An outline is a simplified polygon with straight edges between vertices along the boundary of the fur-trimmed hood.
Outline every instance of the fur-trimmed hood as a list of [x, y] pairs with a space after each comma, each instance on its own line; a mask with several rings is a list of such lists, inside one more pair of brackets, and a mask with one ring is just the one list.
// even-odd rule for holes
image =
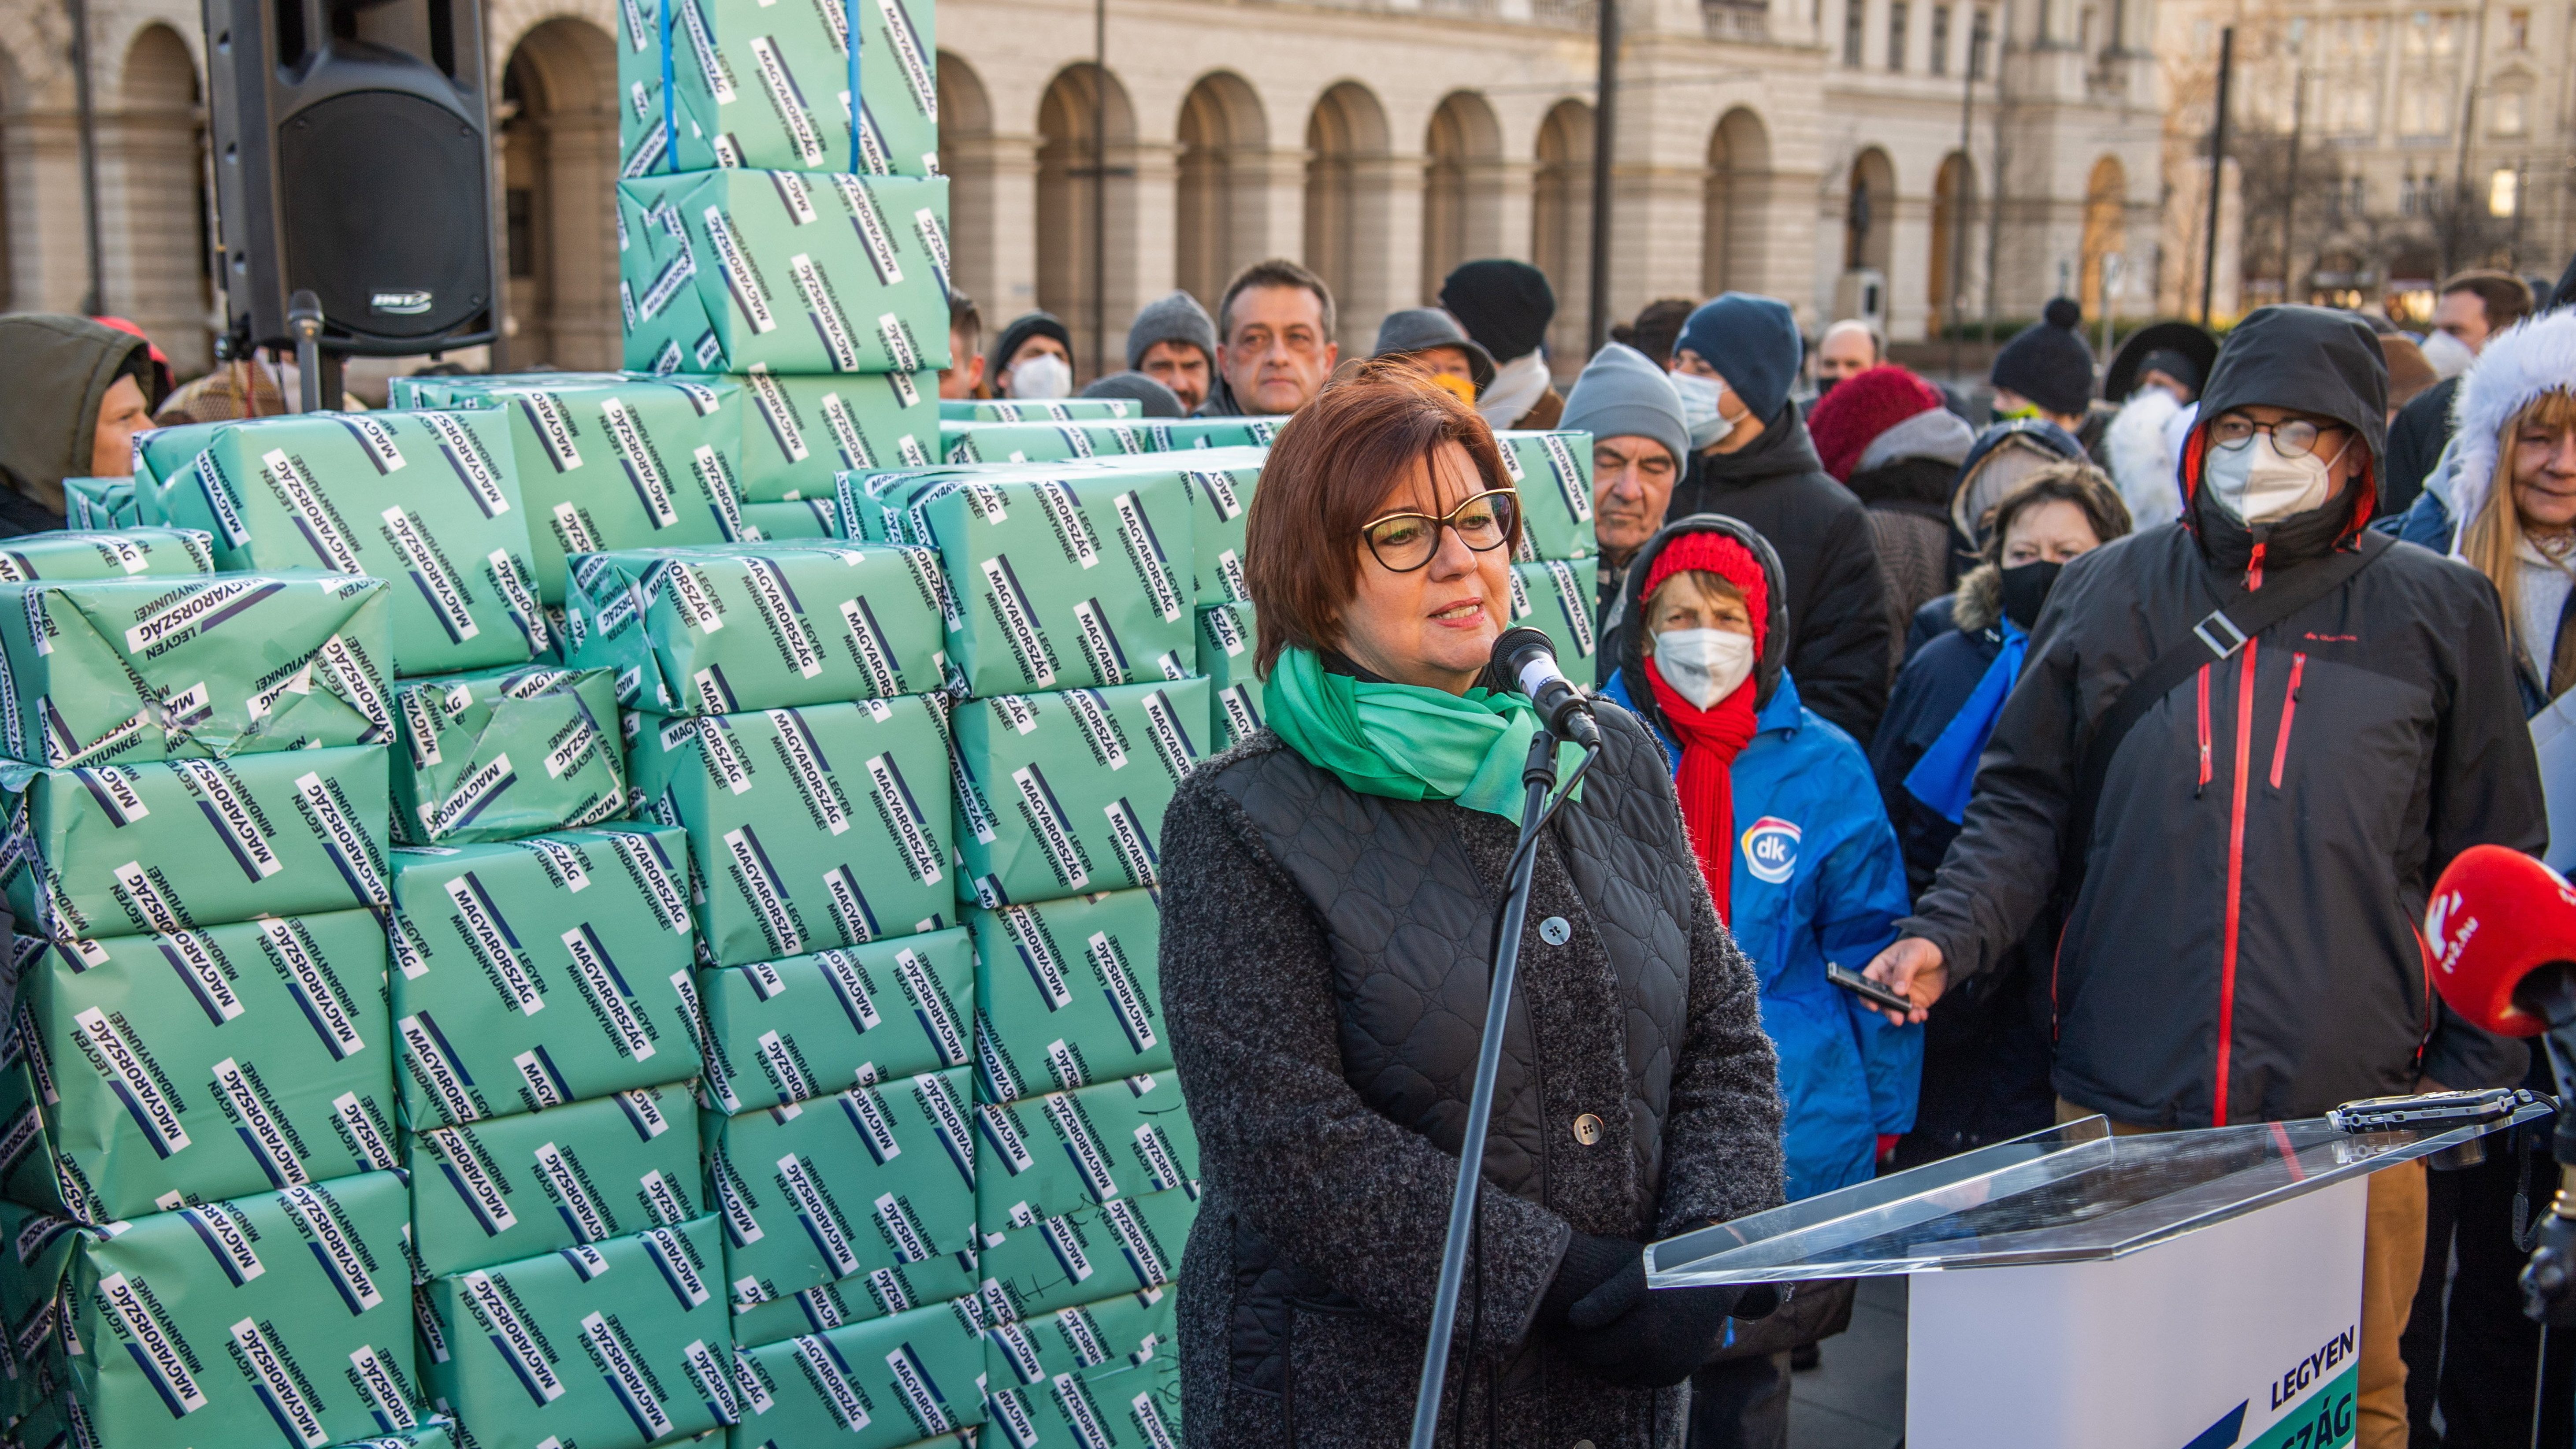
[[2003, 618], [2001, 585], [1999, 565], [1984, 562], [1963, 576], [1953, 595], [1952, 622], [1961, 630], [1972, 634], [1996, 626]]
[[2524, 321], [2490, 339], [2456, 392], [2453, 409], [2454, 456], [2451, 463], [2449, 504], [2455, 524], [2453, 554], [2458, 555], [2459, 541], [2485, 504], [2497, 465], [2500, 432], [2532, 400], [2551, 391], [2576, 389], [2576, 308], [2563, 308]]

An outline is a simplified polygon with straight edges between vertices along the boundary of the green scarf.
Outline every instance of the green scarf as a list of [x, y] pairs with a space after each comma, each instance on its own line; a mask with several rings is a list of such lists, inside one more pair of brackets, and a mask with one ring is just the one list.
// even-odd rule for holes
[[[1520, 823], [1526, 794], [1520, 775], [1539, 719], [1526, 696], [1472, 687], [1463, 697], [1427, 687], [1361, 680], [1326, 670], [1313, 652], [1292, 647], [1282, 652], [1265, 685], [1263, 702], [1268, 724], [1305, 760], [1334, 774], [1355, 792], [1400, 800], [1445, 799]], [[1560, 747], [1560, 775], [1572, 762]]]

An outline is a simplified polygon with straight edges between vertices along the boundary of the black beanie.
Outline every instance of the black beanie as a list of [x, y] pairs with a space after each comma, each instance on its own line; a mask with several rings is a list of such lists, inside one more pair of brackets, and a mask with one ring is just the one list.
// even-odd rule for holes
[[2017, 393], [2049, 413], [2081, 417], [2088, 409], [2094, 382], [2094, 355], [2079, 331], [2083, 320], [2079, 303], [2061, 296], [2045, 305], [2042, 321], [2023, 330], [1998, 350], [1989, 378], [1994, 386]]
[[1528, 263], [1504, 258], [1465, 262], [1450, 273], [1442, 285], [1439, 302], [1498, 363], [1510, 363], [1539, 349], [1556, 311], [1556, 300], [1545, 273]]

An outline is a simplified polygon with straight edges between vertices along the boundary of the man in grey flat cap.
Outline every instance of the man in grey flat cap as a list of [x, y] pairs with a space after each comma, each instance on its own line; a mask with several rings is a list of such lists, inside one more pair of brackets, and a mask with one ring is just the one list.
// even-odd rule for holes
[[1472, 408], [1496, 376], [1496, 365], [1488, 350], [1470, 338], [1455, 318], [1439, 308], [1416, 308], [1393, 311], [1383, 320], [1371, 357], [1407, 356], [1415, 360], [1436, 382], [1450, 389]]

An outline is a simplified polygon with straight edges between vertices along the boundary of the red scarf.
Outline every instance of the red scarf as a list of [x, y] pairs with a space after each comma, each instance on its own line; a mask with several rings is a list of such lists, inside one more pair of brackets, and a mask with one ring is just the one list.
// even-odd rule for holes
[[[1694, 705], [1663, 679], [1649, 642], [1644, 652], [1644, 670], [1668, 729], [1683, 747], [1675, 785], [1684, 822], [1721, 921], [1729, 920], [1733, 834], [1731, 764], [1756, 733], [1757, 677], [1749, 676], [1735, 691], [1706, 710]], [[1645, 602], [1668, 577], [1687, 570], [1714, 573], [1742, 591], [1751, 620], [1754, 653], [1761, 658], [1768, 621], [1767, 579], [1758, 561], [1740, 542], [1719, 532], [1698, 532], [1675, 539], [1657, 555], [1640, 599]]]

